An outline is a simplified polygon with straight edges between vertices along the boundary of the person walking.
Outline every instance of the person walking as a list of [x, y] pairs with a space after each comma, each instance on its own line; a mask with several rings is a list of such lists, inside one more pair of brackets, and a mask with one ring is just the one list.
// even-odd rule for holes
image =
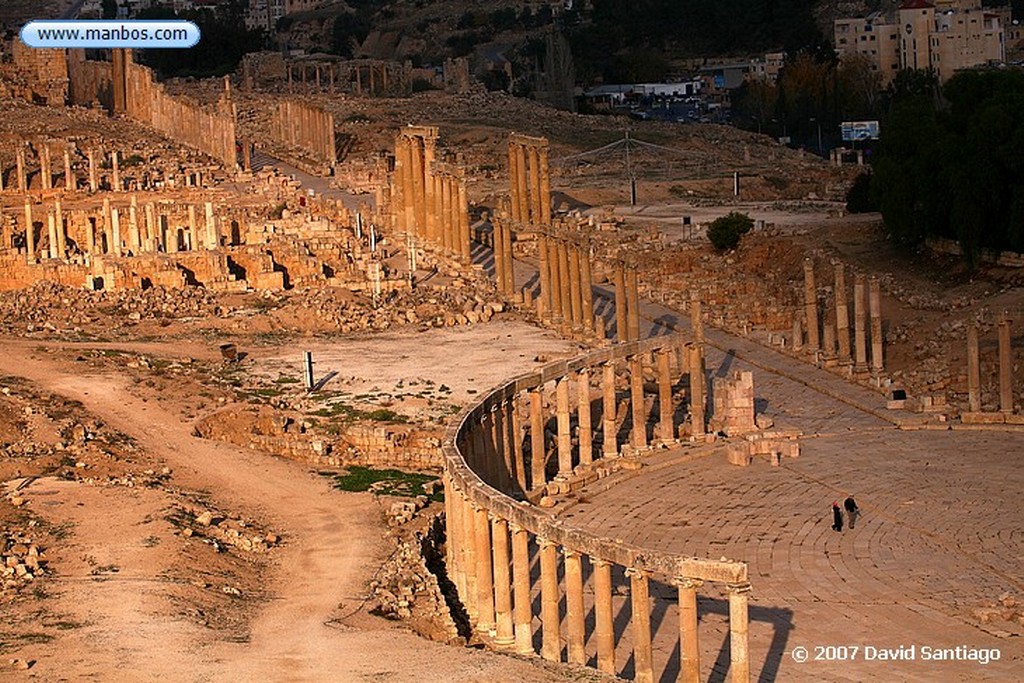
[[856, 520], [859, 514], [859, 509], [854, 498], [852, 496], [845, 498], [844, 507], [846, 511], [850, 529], [854, 529]]
[[832, 504], [833, 520], [832, 528], [837, 532], [841, 532], [843, 527], [843, 517], [842, 512], [838, 503], [834, 501]]

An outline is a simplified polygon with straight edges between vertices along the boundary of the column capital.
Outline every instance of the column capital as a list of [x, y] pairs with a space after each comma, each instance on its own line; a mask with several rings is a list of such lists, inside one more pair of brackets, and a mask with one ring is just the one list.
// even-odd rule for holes
[[514, 535], [523, 532], [529, 532], [529, 530], [522, 526], [514, 522], [510, 521], [508, 523], [510, 533], [511, 532]]
[[750, 582], [743, 582], [741, 583], [728, 583], [727, 588], [731, 594], [736, 595], [749, 593], [752, 589]]
[[558, 543], [552, 540], [538, 536], [536, 537], [538, 546], [541, 550], [554, 546], [556, 548], [558, 547]]
[[590, 557], [590, 562], [593, 567], [597, 568], [601, 567], [601, 568], [610, 566], [615, 564], [609, 560], [593, 556]]
[[625, 576], [631, 578], [646, 578], [650, 576], [650, 572], [644, 569], [637, 567], [627, 567], [625, 570]]
[[567, 547], [563, 546], [562, 551], [563, 556], [568, 559], [569, 558], [580, 557], [583, 555], [580, 552]]
[[677, 588], [688, 589], [700, 589], [704, 584], [704, 580], [687, 577], [677, 577], [672, 580], [674, 584]]

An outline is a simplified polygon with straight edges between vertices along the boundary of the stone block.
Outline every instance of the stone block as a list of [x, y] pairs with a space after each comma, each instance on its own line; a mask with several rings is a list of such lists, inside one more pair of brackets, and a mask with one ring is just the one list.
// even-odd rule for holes
[[996, 412], [987, 413], [983, 412], [964, 412], [961, 416], [963, 424], [972, 424], [983, 425], [1002, 424], [1006, 424], [1006, 415], [1002, 413]]

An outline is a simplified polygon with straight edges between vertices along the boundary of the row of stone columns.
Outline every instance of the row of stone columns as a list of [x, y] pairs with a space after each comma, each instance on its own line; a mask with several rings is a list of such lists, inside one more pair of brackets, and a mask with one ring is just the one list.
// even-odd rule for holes
[[511, 215], [513, 222], [540, 226], [551, 226], [551, 200], [548, 139], [528, 136], [512, 133], [509, 138], [508, 145], [508, 158], [510, 181]]
[[[804, 301], [806, 328], [806, 350], [813, 355], [822, 352], [825, 363], [836, 362], [841, 365], [852, 365], [853, 372], [860, 374], [870, 372], [876, 376], [884, 372], [884, 356], [882, 330], [880, 284], [877, 277], [866, 278], [863, 274], [855, 274], [853, 295], [854, 323], [853, 346], [851, 355], [850, 321], [844, 264], [834, 262], [834, 306], [827, 311], [823, 324], [819, 324], [819, 303], [816, 285], [813, 260], [809, 258], [804, 260]], [[793, 341], [794, 349], [801, 348], [802, 336], [799, 318], [794, 317]], [[868, 350], [868, 334], [870, 330], [870, 366]], [[867, 322], [868, 315], [870, 319], [869, 329]]]
[[561, 231], [538, 231], [538, 241], [540, 296], [538, 303], [538, 314], [544, 322], [560, 328], [564, 335], [604, 336], [604, 320], [595, 318], [591, 250], [589, 244], [571, 238]]
[[512, 221], [509, 220], [509, 213], [507, 202], [503, 201], [496, 212], [492, 219], [492, 245], [495, 270], [495, 278], [498, 292], [506, 297], [511, 298], [515, 295], [516, 289], [514, 273], [513, 231]]
[[[455, 440], [460, 462], [470, 467], [500, 499], [503, 493], [534, 500], [538, 492], [561, 490], [568, 479], [584, 474], [602, 459], [614, 459], [621, 453], [618, 438], [619, 415], [632, 421], [628, 447], [635, 452], [648, 448], [648, 409], [644, 392], [645, 367], [652, 369], [658, 389], [654, 439], [669, 441], [675, 439], [673, 381], [688, 372], [692, 432], [703, 432], [705, 370], [702, 344], [673, 340], [658, 346], [612, 347], [572, 364], [577, 367], [555, 377], [544, 373], [536, 385], [522, 379], [495, 392], [467, 418]], [[509, 500], [509, 508], [488, 506], [478, 494], [473, 499], [453, 469], [445, 475], [447, 535], [446, 556], [448, 569], [476, 632], [500, 648], [533, 655], [533, 617], [539, 616], [541, 635], [540, 656], [552, 661], [564, 661], [584, 665], [588, 662], [585, 569], [589, 562], [594, 614], [593, 635], [598, 669], [613, 676], [618, 674], [613, 602], [613, 560], [585, 544], [568, 546], [538, 526], [530, 527], [519, 514], [513, 519], [495, 510], [523, 509]], [[650, 615], [650, 571], [634, 563], [618, 566], [629, 582], [630, 603], [628, 636], [633, 649], [636, 681], [654, 681], [655, 671]], [[680, 681], [701, 681], [696, 594], [707, 576], [670, 577], [679, 590]], [[730, 646], [730, 681], [749, 681], [747, 635], [749, 583], [729, 584]], [[544, 389], [553, 384], [555, 424], [549, 435]], [[620, 407], [615, 374], [620, 367], [627, 374], [628, 398]], [[558, 469], [549, 479], [547, 464], [549, 447]], [[596, 420], [591, 411], [596, 398], [601, 404], [601, 414]], [[534, 613], [533, 592], [540, 592], [540, 607]], [[602, 432], [600, 454], [594, 448], [598, 431]], [[535, 560], [539, 567], [539, 577], [530, 571]], [[599, 379], [600, 392], [595, 394], [594, 379]], [[564, 580], [559, 582], [559, 556]]]
[[471, 254], [471, 241], [466, 180], [463, 165], [458, 161], [452, 163], [436, 159], [438, 134], [436, 126], [409, 126], [396, 135], [395, 152], [395, 168], [392, 177], [392, 198], [396, 229], [468, 261]]
[[640, 340], [640, 326], [639, 297], [637, 275], [637, 268], [620, 261], [615, 263], [613, 273], [615, 307], [616, 335], [618, 340], [626, 342]]
[[[1005, 414], [1012, 414], [1014, 409], [1013, 394], [1013, 360], [1011, 342], [1011, 321], [1005, 314], [998, 323], [997, 331], [998, 347], [999, 411]], [[979, 331], [977, 323], [968, 326], [967, 337], [967, 366], [968, 412], [977, 413], [982, 412], [981, 393], [981, 368], [979, 346]]]
[[[475, 441], [467, 446], [467, 459], [490, 486], [510, 494], [518, 492], [538, 496], [549, 490], [556, 491], [576, 475], [585, 475], [599, 461], [617, 459], [626, 447], [631, 454], [641, 452], [656, 444], [669, 445], [686, 436], [703, 437], [706, 427], [706, 373], [703, 346], [692, 341], [647, 352], [637, 352], [622, 356], [611, 355], [594, 367], [585, 366], [573, 372], [496, 402], [480, 418], [481, 428], [473, 433]], [[674, 388], [685, 376], [689, 381], [683, 393], [688, 403], [689, 421], [675, 425], [676, 403]], [[655, 378], [657, 391], [653, 430], [648, 431], [649, 414], [644, 378], [648, 368]], [[619, 370], [626, 373], [628, 392], [622, 402], [615, 386]], [[631, 426], [627, 444], [619, 441], [620, 424], [628, 419]], [[558, 468], [551, 477], [548, 472], [548, 458], [554, 458]], [[594, 403], [599, 403], [600, 418], [594, 419]], [[554, 399], [545, 408], [545, 394]], [[547, 429], [552, 417], [554, 422], [551, 432]]]
[[[446, 478], [447, 559], [449, 574], [459, 593], [476, 633], [498, 648], [528, 655], [538, 654], [533, 645], [533, 617], [539, 616], [541, 636], [540, 656], [550, 661], [584, 665], [588, 664], [584, 564], [590, 564], [590, 589], [594, 603], [593, 639], [598, 670], [615, 677], [623, 663], [616, 660], [617, 635], [614, 620], [613, 561], [560, 544], [488, 511], [455, 487], [450, 476]], [[651, 683], [656, 675], [652, 643], [650, 583], [652, 573], [640, 567], [625, 567], [623, 572], [629, 583], [630, 615], [627, 628], [634, 656], [634, 681]], [[678, 590], [680, 661], [679, 680], [688, 683], [701, 681], [697, 593], [705, 580], [691, 577], [672, 577]], [[749, 681], [748, 610], [749, 582], [728, 584], [730, 644], [730, 681], [737, 683]], [[533, 591], [540, 590], [540, 608], [535, 616]], [[531, 566], [534, 560], [539, 564], [539, 577], [535, 581]], [[559, 555], [562, 566], [563, 582], [559, 581]], [[564, 598], [565, 610], [559, 608]]]
[[290, 145], [302, 147], [318, 158], [333, 166], [337, 159], [336, 152], [334, 118], [330, 112], [290, 100], [285, 100], [278, 103], [273, 124], [273, 131], [277, 138]]
[[[88, 184], [88, 191], [95, 194], [104, 188], [117, 192], [124, 191], [129, 183], [121, 175], [121, 153], [114, 149], [108, 153], [100, 149], [88, 149], [83, 153], [86, 159], [87, 168], [85, 178]], [[53, 160], [49, 149], [51, 143], [36, 144], [40, 178], [40, 188], [45, 191], [60, 190], [67, 192], [78, 192], [79, 177], [74, 167], [74, 160], [81, 151], [69, 143], [62, 143], [63, 177], [59, 183], [54, 183]], [[0, 192], [29, 192], [28, 154], [26, 145], [18, 145], [15, 149], [15, 165], [8, 179], [0, 168]], [[183, 187], [197, 187], [203, 184], [203, 169], [184, 172]], [[110, 170], [105, 173], [102, 168], [106, 164]]]
[[[36, 209], [26, 199], [21, 219], [14, 217], [10, 239], [3, 242], [14, 244], [14, 235], [21, 232], [27, 262], [32, 263], [36, 261], [43, 234], [47, 236], [46, 247], [42, 254], [42, 258], [67, 259], [70, 255], [69, 242], [73, 241], [79, 253], [93, 255], [115, 255], [189, 251], [218, 248], [220, 241], [217, 218], [211, 201], [204, 204], [204, 224], [199, 226], [196, 204], [189, 204], [187, 210], [187, 225], [179, 212], [180, 225], [175, 226], [171, 215], [161, 211], [161, 204], [150, 202], [140, 207], [133, 194], [127, 207], [113, 207], [109, 198], [104, 198], [101, 211], [65, 211], [58, 197], [51, 208]], [[37, 217], [41, 214], [47, 216], [42, 228], [47, 231], [37, 236]]]
[[328, 92], [335, 93], [339, 82], [344, 85], [343, 89], [356, 95], [407, 94], [411, 91], [411, 81], [409, 75], [412, 64], [371, 60], [354, 60], [338, 64], [301, 64], [298, 79], [294, 75], [295, 65], [290, 64], [286, 66], [288, 92], [293, 95], [295, 81], [299, 80], [303, 86], [315, 85], [316, 91], [323, 91], [323, 81], [327, 80]]

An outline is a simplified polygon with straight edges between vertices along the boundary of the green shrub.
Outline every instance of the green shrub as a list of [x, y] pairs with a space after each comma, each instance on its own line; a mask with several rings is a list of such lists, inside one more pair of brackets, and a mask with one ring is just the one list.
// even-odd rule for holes
[[753, 220], [748, 215], [738, 212], [732, 212], [714, 220], [709, 227], [708, 236], [716, 250], [723, 251], [736, 248], [742, 235], [750, 231], [753, 226]]

